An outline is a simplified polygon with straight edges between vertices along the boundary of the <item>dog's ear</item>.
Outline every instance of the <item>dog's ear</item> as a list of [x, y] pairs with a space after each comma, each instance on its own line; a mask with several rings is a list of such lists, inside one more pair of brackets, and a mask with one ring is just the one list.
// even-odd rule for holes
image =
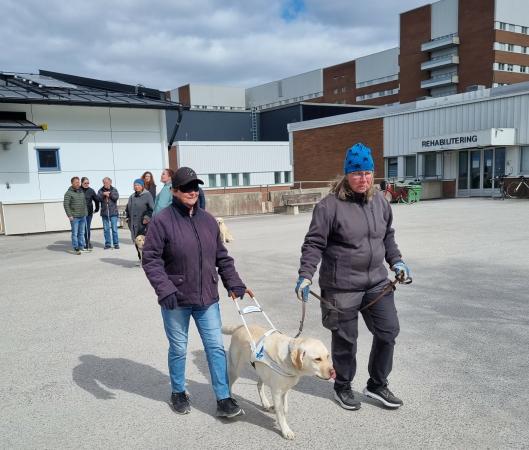
[[303, 360], [305, 355], [305, 351], [298, 345], [292, 350], [290, 355], [291, 359], [292, 362], [295, 368], [299, 370], [302, 370], [303, 366]]

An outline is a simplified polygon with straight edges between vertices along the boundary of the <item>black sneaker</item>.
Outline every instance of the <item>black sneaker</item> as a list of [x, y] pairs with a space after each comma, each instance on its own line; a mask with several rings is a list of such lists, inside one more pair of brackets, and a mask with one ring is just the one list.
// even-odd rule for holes
[[241, 407], [237, 404], [236, 400], [230, 397], [225, 399], [219, 400], [217, 402], [217, 416], [221, 417], [232, 418], [241, 414], [245, 414]]
[[189, 398], [186, 392], [176, 392], [178, 393], [173, 392], [171, 396], [171, 401], [173, 408], [176, 413], [184, 415], [185, 414], [189, 414], [191, 411], [190, 405]]
[[392, 408], [398, 408], [403, 405], [403, 401], [397, 397], [391, 392], [387, 386], [375, 388], [370, 388], [366, 387], [363, 391], [363, 394], [379, 401], [387, 407]]
[[361, 402], [354, 398], [354, 394], [350, 388], [346, 388], [339, 391], [335, 391], [334, 395], [334, 399], [339, 403], [342, 408], [349, 410], [358, 410], [361, 406]]
[[106, 244], [104, 247], [104, 251], [105, 250], [111, 249], [111, 246], [109, 245], [107, 246]]
[[117, 250], [121, 248], [120, 247], [119, 245], [115, 245], [114, 248], [115, 249]]
[[79, 248], [75, 248], [73, 251], [73, 253], [77, 255], [81, 255], [81, 252]]

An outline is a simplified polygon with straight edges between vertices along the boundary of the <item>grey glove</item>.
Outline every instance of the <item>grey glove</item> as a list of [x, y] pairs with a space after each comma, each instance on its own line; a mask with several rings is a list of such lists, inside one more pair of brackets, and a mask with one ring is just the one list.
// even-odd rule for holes
[[159, 305], [165, 310], [173, 310], [178, 307], [176, 294], [174, 293], [158, 301]]

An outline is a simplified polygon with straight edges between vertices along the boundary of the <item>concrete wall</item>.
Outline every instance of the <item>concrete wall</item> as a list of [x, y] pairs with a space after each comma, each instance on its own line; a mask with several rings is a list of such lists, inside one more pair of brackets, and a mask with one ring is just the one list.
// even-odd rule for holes
[[356, 79], [356, 84], [386, 77], [390, 77], [399, 73], [399, 47], [394, 48], [362, 57], [356, 59], [356, 71], [355, 75]]
[[458, 0], [441, 0], [431, 5], [431, 39], [433, 39], [458, 32]]
[[510, 24], [529, 26], [529, 3], [525, 0], [495, 0], [495, 12], [494, 17], [496, 21], [504, 22]]

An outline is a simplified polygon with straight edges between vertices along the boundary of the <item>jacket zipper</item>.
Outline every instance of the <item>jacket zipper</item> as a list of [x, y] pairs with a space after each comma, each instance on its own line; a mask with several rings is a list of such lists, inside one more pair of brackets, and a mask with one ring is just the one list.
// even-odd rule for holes
[[201, 244], [198, 232], [193, 221], [193, 217], [189, 217], [189, 219], [195, 233], [196, 238], [198, 243], [199, 253], [199, 272], [200, 300], [202, 304], [202, 306], [205, 306], [205, 304], [202, 293], [202, 251]]
[[375, 233], [377, 231], [376, 226], [375, 214], [374, 213], [373, 205], [372, 202], [370, 205], [370, 209], [372, 214], [374, 229]]
[[365, 205], [362, 205], [362, 209], [364, 213], [364, 217], [365, 216], [368, 229], [368, 239], [370, 251], [370, 258], [368, 268], [368, 286], [367, 288], [369, 289], [371, 285], [370, 273], [372, 261], [373, 254], [371, 238], [371, 231], [368, 216], [365, 210]]

